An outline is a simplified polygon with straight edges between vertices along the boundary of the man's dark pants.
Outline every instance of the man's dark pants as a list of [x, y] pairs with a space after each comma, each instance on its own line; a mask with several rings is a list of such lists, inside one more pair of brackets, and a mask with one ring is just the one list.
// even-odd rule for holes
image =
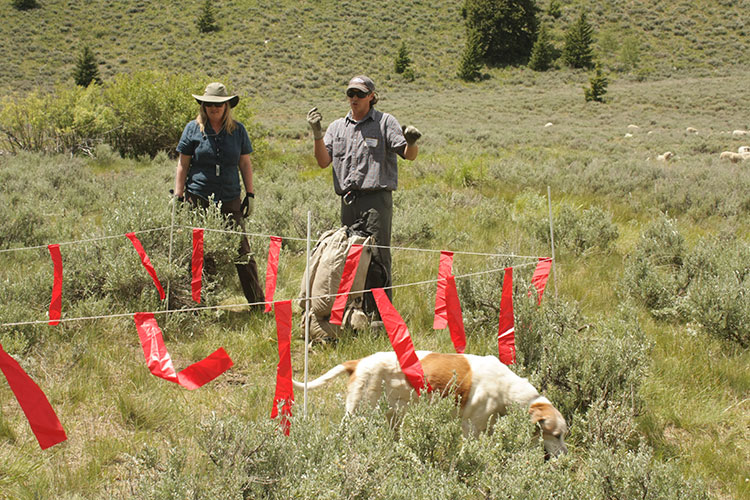
[[[390, 249], [393, 206], [392, 201], [392, 192], [387, 190], [379, 190], [375, 191], [355, 191], [352, 196], [341, 198], [341, 219], [342, 225], [350, 226], [366, 212], [371, 209], [375, 209], [379, 216], [373, 234], [376, 245], [380, 246], [377, 250], [378, 259], [382, 265], [385, 275], [379, 281], [385, 280], [385, 283], [373, 283], [379, 287], [389, 287], [384, 291], [392, 302], [392, 292], [390, 288], [392, 284], [391, 263], [391, 254]], [[378, 314], [371, 292], [365, 295], [365, 308], [366, 312]], [[371, 264], [368, 280], [372, 284], [373, 264]], [[371, 287], [366, 284], [367, 289]], [[352, 201], [348, 205], [347, 201]]]

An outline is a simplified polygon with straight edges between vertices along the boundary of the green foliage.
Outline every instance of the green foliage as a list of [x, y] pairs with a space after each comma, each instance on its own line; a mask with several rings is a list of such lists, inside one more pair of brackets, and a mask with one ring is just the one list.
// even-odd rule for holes
[[84, 46], [80, 55], [77, 61], [73, 76], [76, 84], [83, 87], [87, 87], [92, 83], [101, 83], [101, 79], [98, 68], [97, 62], [94, 54], [88, 46]]
[[[197, 107], [190, 94], [196, 92], [196, 82], [206, 78], [186, 75], [169, 75], [156, 72], [141, 72], [130, 75], [122, 74], [101, 86], [96, 85], [85, 87], [60, 85], [54, 93], [44, 94], [33, 92], [24, 97], [8, 96], [3, 98], [0, 110], [0, 130], [4, 131], [6, 144], [12, 150], [22, 150], [54, 152], [90, 153], [98, 143], [107, 142], [123, 156], [136, 157], [146, 155], [153, 157], [161, 150], [172, 154], [186, 123], [195, 118]], [[244, 98], [234, 110], [234, 117], [246, 125], [256, 152], [256, 160], [261, 162], [265, 143], [262, 132], [253, 119], [253, 112]]]
[[580, 16], [577, 19], [568, 29], [565, 34], [564, 46], [562, 53], [562, 57], [566, 64], [573, 68], [589, 68], [593, 67], [593, 27], [589, 23], [585, 12], [581, 12]]
[[199, 33], [208, 33], [218, 31], [219, 27], [216, 22], [213, 4], [213, 0], [205, 0], [202, 7], [200, 14], [196, 22]]
[[407, 69], [410, 69], [411, 62], [411, 58], [409, 56], [409, 52], [405, 42], [402, 42], [397, 55], [394, 62], [394, 71], [399, 74], [403, 74]]
[[562, 15], [562, 6], [560, 0], [550, 0], [547, 11], [548, 15], [554, 19], [559, 19]]
[[54, 93], [31, 92], [21, 99], [10, 94], [4, 97], [0, 105], [0, 129], [3, 133], [6, 145], [11, 151], [23, 150], [49, 152], [89, 152], [97, 142], [101, 141], [113, 125], [114, 116], [110, 107], [106, 105], [100, 86], [81, 87], [74, 85], [59, 85]]
[[607, 91], [608, 81], [607, 77], [603, 75], [601, 65], [597, 63], [595, 71], [591, 76], [589, 80], [590, 85], [588, 88], [584, 88], [584, 96], [586, 101], [604, 102], [604, 95]]
[[628, 258], [621, 285], [624, 292], [642, 302], [656, 316], [690, 321], [716, 337], [736, 343], [743, 347], [750, 346], [750, 300], [745, 292], [750, 278], [746, 263], [750, 257], [750, 251], [746, 245], [733, 236], [702, 238], [690, 252], [685, 249], [684, 239], [676, 229], [673, 221], [663, 219], [647, 229], [634, 251]]
[[28, 10], [36, 8], [40, 6], [36, 0], [12, 0], [11, 2], [12, 6], [18, 10]]
[[[602, 251], [607, 251], [613, 242], [617, 240], [619, 233], [617, 226], [613, 223], [611, 215], [597, 206], [586, 209], [565, 204], [553, 218], [553, 227], [556, 246], [570, 250], [579, 256], [596, 248]], [[548, 218], [537, 224], [537, 234], [541, 241], [550, 242]]]
[[542, 25], [539, 30], [537, 38], [533, 45], [528, 65], [532, 69], [536, 71], [547, 71], [553, 64], [555, 57], [555, 49], [548, 35], [546, 27]]
[[458, 77], [465, 81], [478, 81], [481, 77], [481, 73], [483, 53], [479, 34], [473, 30], [468, 30], [466, 44], [463, 51], [457, 74]]
[[537, 17], [537, 8], [534, 0], [464, 0], [462, 12], [465, 18], [467, 33], [476, 32], [478, 37], [478, 44], [482, 51], [483, 58], [488, 64], [505, 65], [523, 63], [528, 60], [536, 35], [538, 22]]

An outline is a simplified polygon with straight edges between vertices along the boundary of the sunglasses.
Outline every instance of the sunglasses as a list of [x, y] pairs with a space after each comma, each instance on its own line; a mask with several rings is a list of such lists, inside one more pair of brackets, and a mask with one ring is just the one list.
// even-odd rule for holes
[[355, 96], [359, 98], [363, 98], [371, 94], [368, 92], [364, 92], [360, 90], [356, 89], [348, 89], [346, 92], [347, 97], [351, 98]]
[[208, 108], [209, 107], [220, 107], [224, 106], [225, 103], [224, 103], [205, 102], [204, 101], [203, 105]]

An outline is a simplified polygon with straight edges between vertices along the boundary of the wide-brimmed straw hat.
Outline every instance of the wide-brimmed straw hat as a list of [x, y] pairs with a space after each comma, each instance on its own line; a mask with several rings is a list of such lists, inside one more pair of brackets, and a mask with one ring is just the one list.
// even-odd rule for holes
[[214, 103], [220, 103], [229, 102], [229, 104], [233, 109], [239, 101], [239, 97], [236, 95], [229, 95], [224, 84], [217, 82], [212, 83], [208, 84], [202, 96], [193, 94], [192, 95], [200, 105], [205, 102]]

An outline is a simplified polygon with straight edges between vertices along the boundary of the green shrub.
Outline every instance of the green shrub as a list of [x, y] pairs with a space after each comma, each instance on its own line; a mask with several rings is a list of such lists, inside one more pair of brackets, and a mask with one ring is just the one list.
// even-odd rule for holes
[[[102, 86], [94, 85], [85, 88], [68, 84], [59, 86], [51, 93], [32, 92], [21, 98], [9, 95], [3, 98], [0, 106], [0, 130], [9, 149], [13, 151], [24, 150], [58, 153], [64, 152], [93, 154], [94, 147], [103, 142], [108, 143], [124, 157], [153, 157], [160, 151], [167, 151], [172, 156], [185, 125], [197, 115], [197, 105], [189, 94], [196, 93], [206, 78], [202, 76], [170, 75], [147, 71], [130, 74], [121, 74]], [[262, 130], [253, 118], [253, 112], [248, 100], [242, 99], [235, 109], [235, 118], [245, 124], [254, 146], [253, 159], [256, 165], [261, 164], [268, 148]]]
[[[619, 233], [617, 226], [613, 223], [611, 214], [596, 206], [586, 209], [564, 205], [553, 218], [553, 227], [556, 246], [570, 250], [579, 255], [584, 254], [595, 248], [606, 252], [613, 242], [617, 240]], [[539, 239], [548, 243], [550, 239], [548, 219], [536, 222], [536, 231]]]

